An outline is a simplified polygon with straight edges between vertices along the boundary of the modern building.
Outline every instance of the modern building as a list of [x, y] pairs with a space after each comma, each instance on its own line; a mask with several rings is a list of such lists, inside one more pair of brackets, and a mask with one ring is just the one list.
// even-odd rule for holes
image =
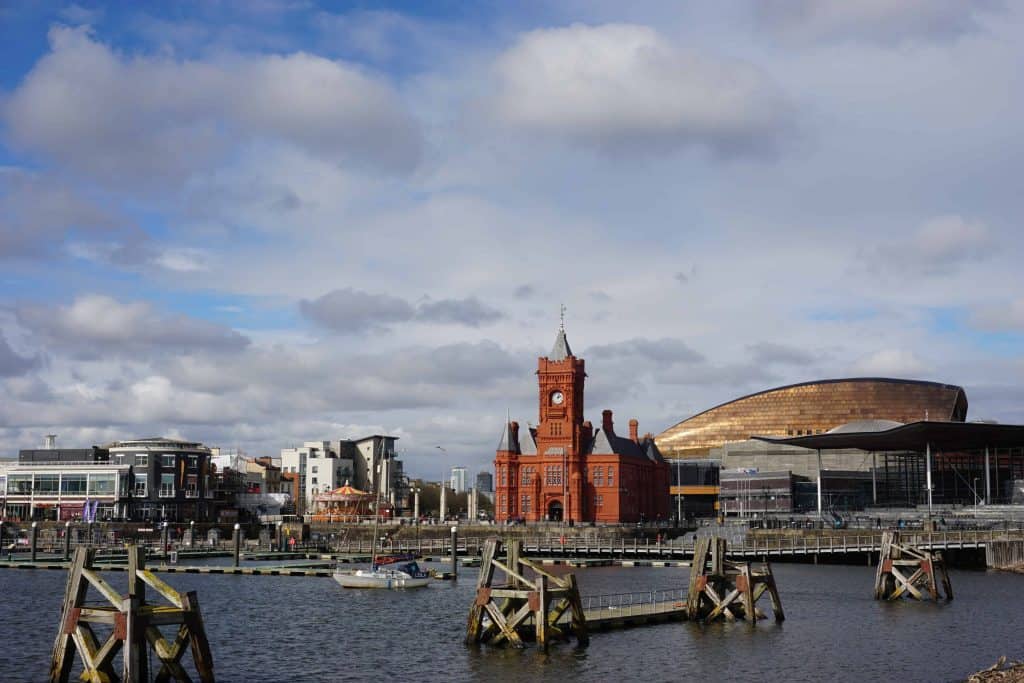
[[491, 472], [485, 472], [479, 472], [476, 476], [476, 487], [479, 492], [484, 493], [493, 492], [493, 476]]
[[463, 466], [456, 466], [451, 468], [449, 484], [451, 489], [456, 493], [463, 493], [467, 491], [467, 468]]
[[[958, 386], [926, 381], [885, 378], [848, 378], [816, 381], [790, 385], [759, 392], [727, 402], [679, 422], [655, 437], [661, 452], [672, 461], [697, 459], [717, 461], [722, 469], [736, 472], [762, 470], [771, 472], [790, 471], [797, 478], [817, 477], [816, 453], [804, 449], [751, 440], [752, 435], [786, 438], [820, 434], [851, 424], [896, 424], [926, 419], [961, 422], [966, 418], [968, 403], [964, 390]], [[692, 510], [718, 509], [718, 485], [681, 483], [672, 485], [673, 499], [685, 501]], [[854, 448], [823, 454], [825, 468], [838, 471], [871, 471], [872, 459]]]
[[395, 443], [398, 437], [382, 435], [372, 435], [357, 439], [344, 439], [336, 441], [307, 441], [300, 447], [282, 449], [280, 457], [282, 473], [296, 474], [298, 478], [298, 497], [296, 504], [300, 515], [311, 510], [316, 496], [340, 487], [348, 483], [358, 489], [379, 495], [393, 505], [405, 507], [407, 495], [402, 461], [395, 458]]
[[212, 471], [210, 464], [211, 449], [200, 443], [161, 437], [113, 442], [106, 446], [111, 464], [130, 468], [132, 484], [129, 516], [133, 518], [172, 521], [207, 521], [214, 517], [213, 492], [210, 482]]
[[615, 434], [612, 411], [603, 410], [601, 426], [596, 430], [584, 417], [585, 361], [572, 353], [563, 328], [559, 330], [551, 354], [538, 359], [539, 423], [536, 428], [521, 429], [516, 421], [505, 425], [495, 456], [495, 517], [499, 522], [514, 519], [530, 521], [566, 521], [570, 523], [612, 523], [669, 520], [669, 468], [650, 435], [639, 437], [637, 420], [630, 420], [628, 438]]
[[966, 419], [968, 404], [964, 390], [958, 386], [926, 381], [884, 378], [850, 378], [825, 380], [789, 385], [756, 393], [730, 401], [683, 420], [656, 436], [656, 443], [666, 458], [707, 458], [712, 450], [728, 443], [746, 441], [753, 435], [788, 437], [823, 433], [846, 423], [863, 420], [888, 420], [904, 423], [922, 420], [961, 421]]

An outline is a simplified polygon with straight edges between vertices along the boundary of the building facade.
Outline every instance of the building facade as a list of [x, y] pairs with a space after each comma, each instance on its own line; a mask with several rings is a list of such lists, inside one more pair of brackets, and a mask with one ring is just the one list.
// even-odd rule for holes
[[467, 490], [467, 468], [463, 466], [456, 466], [451, 468], [450, 477], [450, 488], [456, 493], [465, 493]]
[[484, 493], [493, 492], [493, 474], [490, 472], [479, 472], [476, 476], [476, 487], [479, 492]]
[[213, 489], [211, 485], [212, 469], [210, 465], [211, 450], [200, 443], [160, 437], [113, 442], [107, 446], [112, 464], [131, 468], [132, 485], [130, 492], [131, 518], [173, 521], [208, 521], [214, 517]]
[[584, 417], [585, 361], [573, 355], [563, 329], [559, 330], [554, 347], [549, 356], [537, 359], [539, 422], [536, 428], [521, 429], [516, 421], [506, 424], [495, 456], [495, 516], [498, 521], [521, 519], [529, 522], [564, 521], [571, 523], [615, 523], [669, 520], [669, 469], [651, 436], [639, 437], [637, 420], [630, 420], [629, 438], [616, 435], [611, 410], [603, 410], [601, 426], [596, 430]]

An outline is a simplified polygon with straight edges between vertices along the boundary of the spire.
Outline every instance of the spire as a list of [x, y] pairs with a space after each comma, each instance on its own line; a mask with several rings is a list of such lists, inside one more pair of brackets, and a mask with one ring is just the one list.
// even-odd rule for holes
[[506, 420], [503, 431], [497, 450], [500, 451], [514, 451], [512, 435], [511, 422]]
[[554, 346], [551, 353], [548, 358], [550, 360], [559, 361], [564, 360], [569, 356], [573, 355], [568, 343], [565, 332], [565, 307], [563, 304], [560, 309], [560, 325]]

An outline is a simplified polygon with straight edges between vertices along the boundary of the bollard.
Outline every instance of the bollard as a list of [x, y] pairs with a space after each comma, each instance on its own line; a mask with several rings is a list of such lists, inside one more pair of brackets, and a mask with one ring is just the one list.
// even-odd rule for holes
[[234, 528], [234, 566], [239, 568], [240, 564], [241, 530], [240, 523], [235, 523]]
[[67, 521], [65, 524], [64, 545], [64, 561], [66, 562], [70, 560], [71, 527], [71, 522]]
[[195, 522], [193, 519], [190, 523], [190, 535], [189, 548], [194, 550], [195, 544]]
[[282, 527], [283, 523], [279, 520], [276, 524], [276, 548], [277, 552], [282, 552], [284, 548], [282, 543], [283, 539], [282, 534]]
[[162, 523], [161, 538], [161, 554], [166, 560], [169, 547], [169, 525], [166, 521]]
[[453, 580], [457, 579], [458, 570], [457, 557], [458, 531], [458, 526], [451, 526], [451, 571]]
[[90, 521], [88, 523], [88, 537], [87, 542], [90, 547], [93, 545], [94, 533], [93, 535], [94, 522]]
[[38, 522], [33, 521], [31, 525], [30, 538], [30, 559], [32, 563], [36, 562], [37, 558], [38, 523]]
[[1, 551], [4, 545], [3, 541], [4, 539], [4, 523], [1, 519], [0, 522], [0, 549]]

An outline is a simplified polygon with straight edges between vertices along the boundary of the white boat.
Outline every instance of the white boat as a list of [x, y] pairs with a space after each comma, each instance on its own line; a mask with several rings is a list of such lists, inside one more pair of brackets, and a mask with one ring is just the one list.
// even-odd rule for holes
[[342, 587], [372, 589], [409, 589], [427, 586], [431, 580], [430, 575], [421, 569], [411, 557], [402, 558], [408, 560], [402, 564], [396, 564], [397, 557], [379, 557], [377, 553], [377, 543], [380, 518], [380, 496], [378, 491], [373, 536], [373, 551], [370, 569], [361, 569], [354, 572], [343, 571], [337, 566], [332, 576]]
[[[381, 567], [374, 569], [358, 570], [349, 574], [335, 570], [333, 577], [341, 586], [348, 588], [383, 589], [409, 589], [427, 586], [431, 580], [430, 575], [412, 568], [404, 564], [401, 568]], [[411, 563], [414, 567], [416, 563]]]

